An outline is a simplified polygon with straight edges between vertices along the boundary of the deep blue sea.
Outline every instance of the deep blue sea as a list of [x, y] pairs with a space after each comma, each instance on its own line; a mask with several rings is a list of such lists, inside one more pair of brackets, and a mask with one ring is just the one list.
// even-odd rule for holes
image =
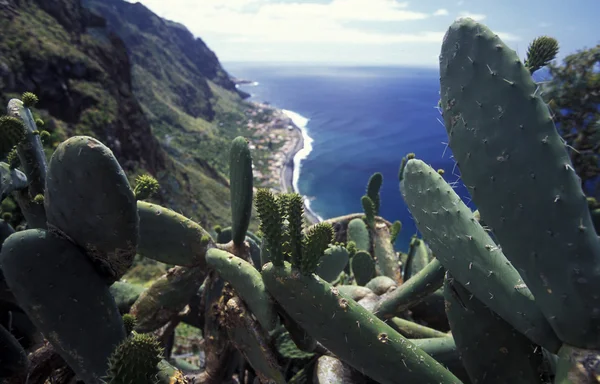
[[399, 188], [398, 173], [403, 156], [411, 152], [436, 169], [443, 168], [447, 182], [457, 182], [455, 189], [464, 202], [474, 209], [466, 189], [458, 177], [459, 171], [455, 168], [450, 149], [446, 147], [447, 136], [437, 104], [439, 99], [439, 73], [438, 69], [395, 67], [327, 67], [321, 66], [229, 63], [224, 67], [232, 76], [254, 81], [253, 85], [244, 85], [239, 88], [251, 94], [253, 101], [268, 102], [275, 107], [287, 110], [309, 138], [305, 150], [296, 157], [296, 191], [310, 199], [310, 209], [323, 219], [362, 211], [360, 200], [365, 193], [369, 177], [377, 171], [383, 174], [380, 215], [390, 221], [401, 220], [403, 227], [395, 246], [399, 250], [407, 251], [411, 236], [418, 233], [410, 213], [402, 198]]

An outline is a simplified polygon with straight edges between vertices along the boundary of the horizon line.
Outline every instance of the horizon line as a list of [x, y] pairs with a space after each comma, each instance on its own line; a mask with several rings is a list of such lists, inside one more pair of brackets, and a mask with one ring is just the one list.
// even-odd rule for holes
[[285, 60], [281, 61], [267, 60], [220, 60], [221, 64], [225, 65], [228, 64], [249, 64], [272, 65], [296, 65], [319, 66], [341, 66], [364, 67], [399, 67], [416, 68], [435, 69], [439, 69], [439, 65], [427, 64], [415, 64], [393, 63], [362, 62], [341, 62], [319, 61], [289, 61]]

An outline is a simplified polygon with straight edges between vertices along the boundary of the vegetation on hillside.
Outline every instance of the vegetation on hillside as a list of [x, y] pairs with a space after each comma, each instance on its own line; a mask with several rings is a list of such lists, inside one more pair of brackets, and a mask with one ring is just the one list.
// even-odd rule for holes
[[[74, 135], [90, 135], [106, 143], [127, 171], [131, 182], [141, 173], [148, 172], [160, 180], [161, 188], [154, 200], [199, 221], [208, 227], [229, 222], [228, 150], [228, 142], [237, 135], [252, 136], [253, 132], [248, 129], [249, 111], [254, 110], [254, 105], [247, 103], [220, 65], [217, 58], [200, 40], [196, 40], [183, 26], [161, 19], [140, 4], [132, 4], [119, 0], [111, 3], [120, 7], [132, 6], [137, 16], [109, 23], [97, 13], [108, 2], [84, 2], [94, 12], [81, 5], [80, 0], [62, 0], [17, 2], [12, 0], [0, 4], [0, 101], [5, 106], [9, 100], [28, 90], [36, 92], [41, 98], [37, 110], [51, 136], [45, 143], [49, 156], [58, 142]], [[19, 218], [15, 203], [7, 199], [3, 209], [15, 212], [15, 221]], [[257, 156], [266, 158], [268, 149], [257, 148]], [[268, 168], [266, 163], [257, 168]]]

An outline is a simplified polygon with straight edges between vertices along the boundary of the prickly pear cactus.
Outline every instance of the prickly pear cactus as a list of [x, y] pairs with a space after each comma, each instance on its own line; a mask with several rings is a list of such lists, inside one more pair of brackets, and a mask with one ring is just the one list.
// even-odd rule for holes
[[139, 219], [135, 196], [126, 176], [110, 149], [94, 138], [83, 136], [77, 136], [66, 140], [57, 147], [49, 162], [44, 203], [49, 227], [54, 231], [70, 239], [84, 249], [88, 257], [97, 265], [100, 271], [110, 283], [119, 280], [131, 266], [137, 250], [138, 241]]
[[139, 334], [134, 332], [118, 345], [109, 359], [109, 365], [106, 380], [107, 384], [157, 384], [159, 381], [157, 376], [159, 371], [158, 364], [162, 358], [163, 349], [158, 341], [154, 336], [146, 334]]
[[0, 256], [0, 267], [4, 273], [8, 286], [22, 308], [34, 324], [52, 344], [56, 351], [86, 383], [99, 384], [106, 371], [109, 357], [114, 349], [125, 337], [125, 329], [116, 304], [105, 282], [79, 248], [68, 240], [43, 230], [31, 229], [14, 233], [4, 242]]
[[[31, 93], [9, 102], [10, 121], [26, 129], [18, 144], [8, 143], [12, 158], [2, 165], [2, 196], [14, 196], [28, 224], [14, 228], [0, 220], [0, 335], [3, 343], [0, 373], [11, 382], [36, 372], [40, 357], [57, 353], [64, 361], [57, 372], [68, 366], [86, 384], [152, 383], [171, 384], [245, 382], [275, 383], [316, 382], [465, 384], [487, 382], [544, 383], [589, 383], [598, 378], [598, 302], [600, 246], [589, 211], [598, 208], [585, 199], [559, 136], [529, 74], [556, 54], [557, 43], [547, 36], [533, 42], [524, 63], [485, 26], [464, 18], [453, 23], [443, 41], [440, 58], [441, 108], [452, 151], [482, 217], [476, 217], [445, 179], [445, 175], [410, 154], [400, 164], [400, 191], [421, 233], [402, 254], [393, 249], [402, 225], [378, 217], [381, 207], [380, 190], [384, 178], [377, 172], [369, 180], [361, 204], [364, 211], [326, 220], [304, 228], [303, 196], [293, 193], [278, 194], [253, 186], [251, 147], [245, 138], [237, 137], [230, 147], [231, 223], [219, 223], [216, 236], [183, 214], [144, 200], [160, 189], [153, 176], [137, 177], [135, 190], [109, 148], [91, 137], [73, 137], [59, 145], [47, 166], [31, 109], [37, 100]], [[123, 278], [135, 261], [142, 264], [161, 262], [173, 267], [143, 287]], [[178, 326], [198, 328], [204, 339], [187, 356], [200, 360], [191, 364], [181, 359]], [[248, 232], [253, 201], [256, 205], [261, 234]], [[52, 371], [38, 381], [53, 380]], [[31, 346], [14, 342], [27, 339]]]

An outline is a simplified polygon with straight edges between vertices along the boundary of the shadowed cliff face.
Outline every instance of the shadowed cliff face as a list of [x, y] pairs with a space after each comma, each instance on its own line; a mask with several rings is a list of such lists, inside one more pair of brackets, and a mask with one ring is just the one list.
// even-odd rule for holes
[[[210, 81], [227, 90], [237, 92], [235, 86], [220, 64], [216, 56], [201, 39], [197, 39], [182, 25], [160, 18], [140, 3], [129, 3], [122, 0], [83, 0], [84, 5], [106, 18], [109, 28], [119, 35], [126, 44], [136, 71], [143, 72], [143, 81], [153, 83], [155, 89], [160, 89], [160, 96], [147, 92], [139, 92], [141, 104], [153, 105], [157, 103], [157, 99], [168, 100], [168, 103], [180, 107], [183, 112], [193, 117], [211, 121], [215, 118], [215, 111], [210, 101], [214, 96], [208, 83]], [[147, 88], [148, 84], [139, 84], [134, 77], [134, 89], [139, 90]]]
[[3, 111], [9, 99], [27, 91], [35, 92], [41, 100], [36, 109], [47, 122], [46, 128], [62, 139], [75, 134], [86, 134], [94, 136], [109, 146], [126, 170], [142, 168], [154, 174], [165, 167], [165, 156], [152, 132], [140, 105], [132, 93], [130, 62], [125, 46], [117, 36], [106, 31], [105, 20], [83, 8], [78, 0], [2, 0], [0, 4], [0, 99]]

